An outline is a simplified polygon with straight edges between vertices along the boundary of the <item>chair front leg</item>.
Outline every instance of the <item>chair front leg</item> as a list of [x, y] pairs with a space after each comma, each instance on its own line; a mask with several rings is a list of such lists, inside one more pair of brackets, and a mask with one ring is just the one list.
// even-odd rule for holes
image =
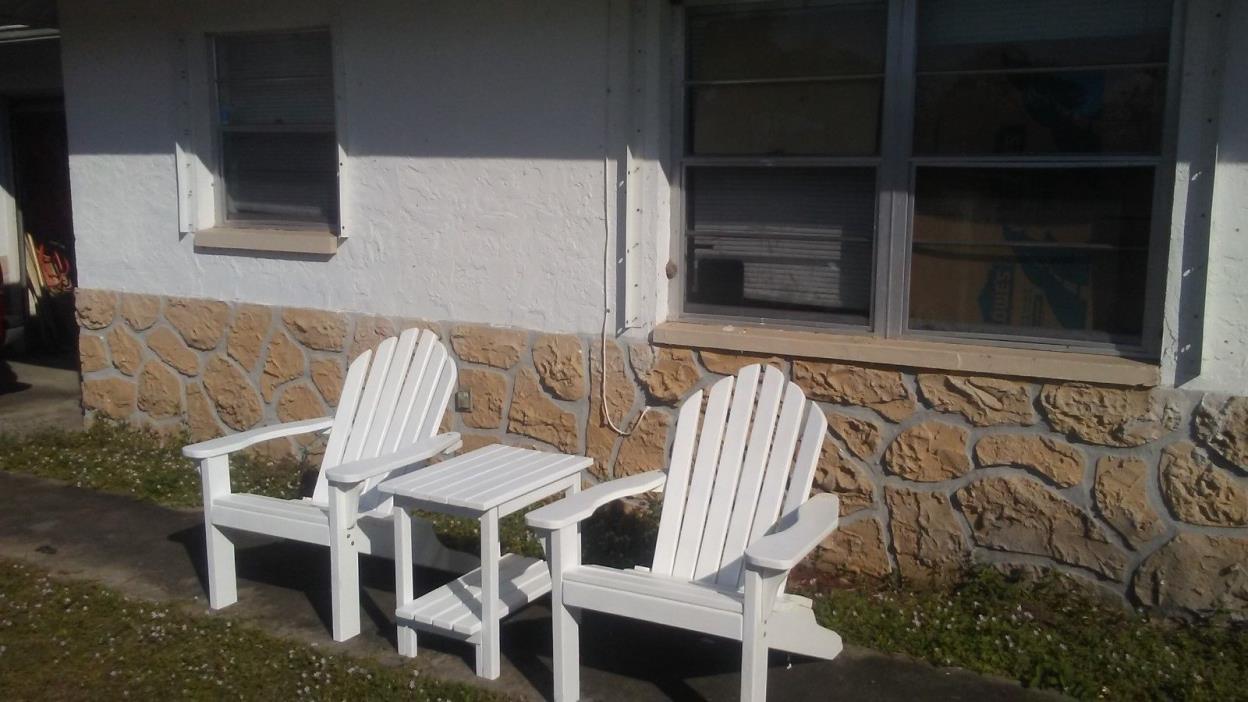
[[552, 582], [551, 602], [553, 625], [553, 646], [552, 654], [554, 681], [554, 698], [556, 702], [572, 702], [580, 698], [579, 675], [579, 643], [580, 609], [566, 606], [563, 596], [563, 572], [579, 565], [581, 556], [580, 547], [580, 524], [578, 523], [551, 532], [547, 550], [550, 563]]
[[220, 455], [201, 460], [199, 466], [202, 486], [205, 529], [209, 602], [211, 609], [218, 610], [237, 602], [236, 554], [234, 545], [227, 534], [213, 523], [213, 512], [215, 500], [230, 494], [228, 455]]
[[787, 576], [787, 572], [762, 570], [747, 568], [745, 572], [745, 582], [742, 642], [742, 665], [741, 702], [762, 702], [766, 699], [768, 667], [767, 621], [775, 602], [778, 591]]
[[332, 618], [333, 640], [343, 642], [360, 633], [359, 578], [359, 550], [355, 536], [358, 527], [356, 520], [360, 486], [345, 488], [331, 484], [329, 492], [329, 514]]

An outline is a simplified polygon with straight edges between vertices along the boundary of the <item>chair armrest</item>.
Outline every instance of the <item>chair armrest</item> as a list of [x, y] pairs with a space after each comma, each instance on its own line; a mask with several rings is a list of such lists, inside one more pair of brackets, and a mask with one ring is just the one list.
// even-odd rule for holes
[[374, 458], [344, 463], [326, 471], [326, 480], [333, 485], [347, 487], [361, 482], [429, 459], [439, 454], [457, 450], [463, 445], [459, 433], [450, 432], [402, 448], [392, 453]]
[[587, 518], [600, 507], [615, 500], [653, 490], [660, 487], [665, 483], [667, 476], [664, 471], [652, 471], [599, 484], [526, 514], [526, 523], [532, 528], [544, 531], [558, 530]]
[[188, 458], [199, 460], [225, 455], [271, 439], [316, 432], [330, 428], [334, 422], [332, 417], [318, 418], [262, 427], [186, 446], [182, 450], [183, 455]]
[[795, 510], [781, 519], [782, 528], [757, 540], [748, 547], [745, 554], [747, 567], [758, 570], [788, 571], [794, 567], [832, 532], [837, 528], [839, 517], [839, 497], [829, 493], [821, 493], [811, 498]]

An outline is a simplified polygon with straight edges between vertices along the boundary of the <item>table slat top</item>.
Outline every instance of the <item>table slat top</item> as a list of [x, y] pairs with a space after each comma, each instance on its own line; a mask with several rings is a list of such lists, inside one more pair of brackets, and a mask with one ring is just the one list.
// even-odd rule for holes
[[553, 453], [500, 445], [487, 446], [382, 483], [378, 488], [384, 493], [420, 501], [483, 511], [491, 509], [539, 488], [575, 475], [592, 464], [592, 459], [582, 456]]

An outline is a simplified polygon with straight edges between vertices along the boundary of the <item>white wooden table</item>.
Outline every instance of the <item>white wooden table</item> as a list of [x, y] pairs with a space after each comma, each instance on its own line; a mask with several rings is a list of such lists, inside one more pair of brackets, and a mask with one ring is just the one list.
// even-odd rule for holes
[[[556, 493], [574, 494], [580, 490], [581, 472], [593, 463], [589, 458], [496, 445], [479, 449], [380, 484], [380, 491], [395, 497], [395, 548], [398, 643], [400, 655], [416, 656], [416, 629], [429, 630], [465, 640], [476, 646], [476, 675], [493, 680], [500, 675], [499, 619], [552, 590], [549, 570], [544, 560], [512, 554], [500, 555], [499, 519]], [[414, 595], [410, 507], [476, 519], [480, 522], [481, 567], [417, 599]]]

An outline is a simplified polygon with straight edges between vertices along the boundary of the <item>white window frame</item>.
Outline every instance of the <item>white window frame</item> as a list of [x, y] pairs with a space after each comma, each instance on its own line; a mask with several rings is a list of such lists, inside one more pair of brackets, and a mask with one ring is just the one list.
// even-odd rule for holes
[[[181, 30], [176, 34], [174, 64], [176, 75], [176, 117], [175, 169], [177, 184], [178, 230], [183, 237], [190, 238], [197, 249], [304, 254], [327, 256], [335, 253], [339, 242], [354, 232], [350, 217], [347, 105], [347, 76], [338, 17], [335, 13], [327, 24], [244, 26], [231, 25], [205, 26]], [[224, 182], [220, 174], [220, 156], [216, 109], [214, 38], [222, 35], [295, 33], [321, 31], [328, 33], [333, 60], [334, 130], [337, 145], [338, 221], [322, 225], [303, 222], [287, 224], [278, 222], [229, 223], [224, 216]]]
[[[1176, 159], [1177, 128], [1186, 0], [1173, 0], [1170, 46], [1160, 154], [1152, 157], [1100, 155], [1046, 158], [988, 157], [919, 157], [912, 154], [916, 84], [917, 4], [922, 0], [884, 0], [888, 10], [884, 91], [878, 156], [870, 158], [812, 157], [699, 157], [687, 155], [686, 74], [686, 8], [738, 6], [743, 10], [789, 6], [782, 0], [688, 0], [674, 9], [671, 35], [672, 231], [670, 257], [680, 271], [669, 283], [672, 318], [681, 321], [760, 326], [896, 340], [934, 341], [1099, 354], [1154, 360], [1160, 355]], [[975, 332], [928, 331], [908, 328], [909, 272], [916, 167], [923, 166], [977, 165], [1013, 167], [1112, 166], [1144, 165], [1154, 167], [1154, 191], [1144, 311], [1140, 343], [1129, 344]], [[713, 162], [726, 165], [733, 162], [763, 167], [876, 165], [877, 171], [877, 223], [870, 311], [867, 325], [801, 320], [779, 316], [706, 314], [686, 311], [687, 277], [690, 273], [687, 251], [686, 169]], [[858, 0], [817, 0], [802, 5], [835, 5]]]

